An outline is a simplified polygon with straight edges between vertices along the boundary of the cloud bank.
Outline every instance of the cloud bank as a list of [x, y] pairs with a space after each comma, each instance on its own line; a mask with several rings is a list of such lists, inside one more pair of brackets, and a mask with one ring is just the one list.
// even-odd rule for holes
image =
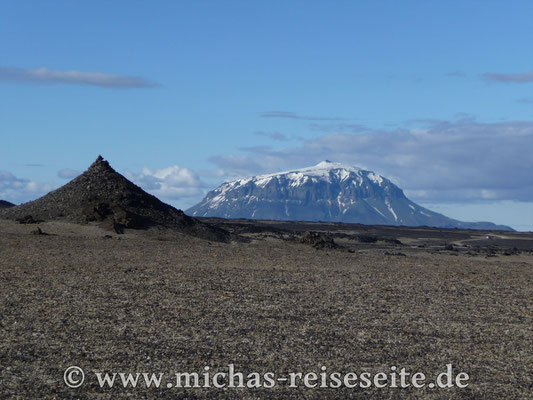
[[46, 68], [26, 69], [10, 67], [0, 67], [0, 81], [20, 83], [60, 84], [88, 85], [106, 88], [128, 89], [131, 88], [149, 88], [158, 86], [159, 85], [140, 77], [109, 74], [98, 72], [87, 72], [75, 70], [51, 70]]
[[357, 133], [349, 132], [333, 132], [305, 141], [300, 145], [277, 149], [266, 146], [242, 149], [241, 154], [231, 154], [213, 156], [209, 160], [218, 166], [220, 174], [228, 177], [245, 176], [313, 165], [325, 159], [333, 160], [376, 171], [388, 177], [401, 187], [415, 200], [426, 202], [469, 202], [485, 200], [501, 200], [530, 201], [533, 197], [533, 161], [529, 149], [533, 148], [533, 122], [480, 123], [470, 118], [453, 122], [435, 121], [422, 128], [387, 130], [365, 130]]
[[204, 194], [204, 189], [206, 186], [197, 173], [187, 168], [183, 168], [176, 165], [167, 168], [154, 170], [144, 167], [141, 173], [136, 174], [126, 171], [125, 176], [150, 193], [158, 197], [165, 199], [177, 200], [190, 197], [200, 196]]
[[42, 183], [17, 177], [8, 171], [0, 171], [0, 199], [9, 201], [17, 204], [31, 200], [41, 196], [54, 189], [56, 187], [50, 184]]
[[[403, 189], [409, 197], [418, 202], [427, 203], [474, 203], [484, 201], [531, 201], [533, 197], [533, 158], [530, 154], [533, 144], [533, 121], [483, 123], [470, 117], [455, 121], [426, 120], [402, 129], [385, 129], [379, 130], [367, 128], [356, 130], [349, 126], [331, 124], [324, 120], [324, 133], [317, 137], [296, 142], [283, 142], [284, 147], [258, 146], [239, 148], [235, 153], [214, 155], [208, 159], [216, 165], [215, 169], [197, 172], [176, 165], [160, 169], [145, 168], [139, 173], [126, 172], [125, 176], [149, 192], [166, 201], [176, 201], [188, 203], [199, 200], [206, 192], [222, 182], [242, 177], [309, 166], [328, 159], [371, 170], [386, 176]], [[53, 189], [53, 185], [18, 178], [8, 171], [0, 171], [0, 198], [17, 203], [33, 199]], [[58, 176], [70, 180], [78, 172], [66, 169], [58, 172]]]

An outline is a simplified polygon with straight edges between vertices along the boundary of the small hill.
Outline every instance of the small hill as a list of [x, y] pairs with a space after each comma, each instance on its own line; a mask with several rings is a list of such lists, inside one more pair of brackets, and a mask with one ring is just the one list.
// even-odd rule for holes
[[16, 205], [14, 204], [4, 200], [0, 200], [0, 209], [8, 208], [13, 207]]
[[0, 211], [0, 218], [9, 219], [23, 219], [30, 216], [37, 221], [61, 220], [78, 223], [98, 222], [102, 225], [120, 233], [127, 229], [145, 229], [155, 227], [162, 227], [190, 235], [210, 240], [226, 242], [230, 241], [230, 234], [224, 230], [199, 221], [186, 215], [182, 211], [162, 202], [154, 196], [148, 193], [115, 171], [100, 155], [93, 164], [82, 174], [65, 185], [34, 201]]
[[490, 222], [464, 222], [453, 219], [420, 206], [406, 197], [403, 190], [384, 177], [370, 171], [326, 160], [314, 166], [297, 170], [245, 178], [223, 184], [211, 192], [198, 204], [187, 210], [187, 214], [197, 217], [210, 217], [305, 221], [325, 221], [351, 223], [359, 223], [369, 225], [421, 226], [448, 228], [492, 230], [512, 230], [509, 226], [497, 225]]

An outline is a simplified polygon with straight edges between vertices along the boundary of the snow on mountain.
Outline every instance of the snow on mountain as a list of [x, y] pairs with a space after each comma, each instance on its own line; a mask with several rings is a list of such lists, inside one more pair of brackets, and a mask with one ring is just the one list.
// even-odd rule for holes
[[186, 211], [189, 215], [201, 217], [243, 218], [254, 219], [316, 221], [328, 221], [353, 223], [416, 226], [427, 226], [472, 229], [494, 229], [511, 230], [505, 226], [498, 226], [488, 222], [467, 223], [452, 219], [424, 208], [409, 200], [404, 194], [402, 190], [386, 178], [373, 172], [326, 160], [314, 166], [295, 170], [240, 179], [223, 184], [211, 192], [198, 204]]

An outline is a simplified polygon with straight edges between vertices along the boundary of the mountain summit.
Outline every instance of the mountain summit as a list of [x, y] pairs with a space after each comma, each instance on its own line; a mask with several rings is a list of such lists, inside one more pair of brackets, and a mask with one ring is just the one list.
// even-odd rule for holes
[[100, 155], [93, 164], [82, 174], [63, 186], [34, 201], [17, 206], [0, 210], [0, 218], [15, 219], [23, 219], [31, 216], [33, 220], [63, 220], [78, 223], [97, 222], [120, 233], [126, 228], [137, 229], [144, 229], [152, 227], [164, 227], [183, 233], [211, 240], [224, 241], [229, 241], [229, 233], [223, 230], [201, 222], [186, 215], [182, 211], [162, 202], [154, 196], [146, 192], [117, 172]]
[[512, 230], [511, 228], [487, 222], [461, 222], [421, 207], [407, 198], [401, 189], [386, 178], [373, 172], [325, 160], [314, 166], [297, 170], [250, 177], [223, 184], [207, 194], [201, 202], [186, 211], [191, 216], [211, 217], [307, 221], [326, 221], [380, 225], [427, 226], [447, 228]]

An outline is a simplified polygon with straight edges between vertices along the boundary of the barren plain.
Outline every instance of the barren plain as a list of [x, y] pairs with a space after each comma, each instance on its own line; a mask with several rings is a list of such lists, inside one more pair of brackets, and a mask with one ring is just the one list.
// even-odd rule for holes
[[[54, 222], [27, 224], [0, 220], [0, 399], [103, 399], [140, 398], [237, 399], [531, 399], [533, 394], [533, 234], [521, 233], [499, 233], [419, 228], [367, 227], [359, 225], [207, 220], [245, 238], [249, 241], [212, 242], [163, 230], [127, 230], [120, 235], [97, 226]], [[321, 372], [320, 367], [339, 372], [389, 372], [392, 365], [433, 378], [451, 363], [455, 371], [469, 373], [467, 388], [303, 388], [280, 383], [273, 388], [193, 388], [99, 387], [95, 372], [142, 372], [171, 374], [181, 372], [223, 371], [231, 363], [241, 372], [272, 372], [281, 377], [292, 372]], [[67, 388], [62, 377], [68, 366], [78, 366], [85, 371], [85, 383], [78, 388]], [[306, 242], [305, 231], [319, 232], [316, 242]]]

